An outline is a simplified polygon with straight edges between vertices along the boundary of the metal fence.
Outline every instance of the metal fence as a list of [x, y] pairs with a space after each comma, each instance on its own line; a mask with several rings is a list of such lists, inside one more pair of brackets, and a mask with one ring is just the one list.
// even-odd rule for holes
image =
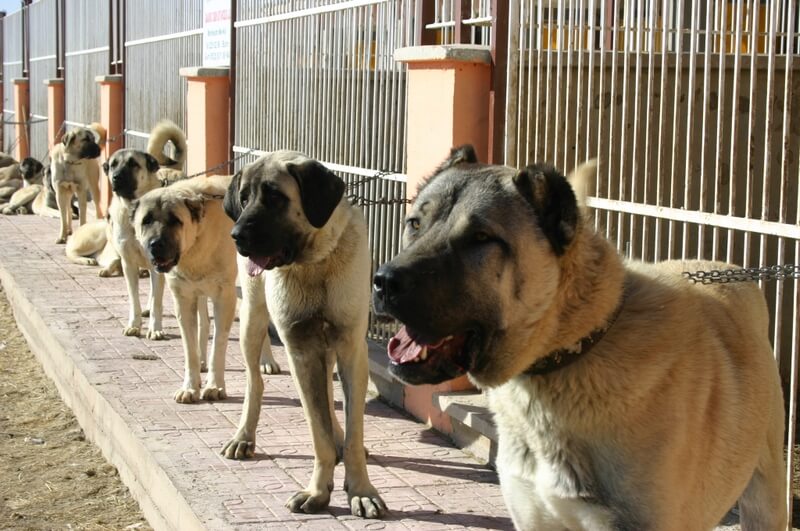
[[[521, 165], [533, 160], [548, 160], [568, 170], [587, 158], [600, 157], [596, 196], [589, 199], [597, 223], [627, 256], [649, 260], [700, 257], [758, 267], [800, 261], [800, 221], [798, 217], [798, 188], [800, 137], [796, 115], [800, 98], [795, 56], [800, 50], [797, 2], [793, 1], [754, 1], [556, 0], [545, 2], [522, 1], [511, 12], [505, 154], [508, 164]], [[789, 449], [794, 445], [800, 329], [798, 280], [761, 284], [771, 309], [773, 345], [787, 392]], [[791, 483], [793, 464], [790, 451], [787, 475]]]
[[65, 2], [65, 24], [68, 29], [65, 33], [65, 96], [66, 100], [65, 111], [67, 124], [71, 126], [81, 126], [100, 119], [99, 100], [99, 91], [95, 80], [96, 76], [109, 74], [110, 55], [109, 36], [110, 5], [108, 0], [83, 0], [79, 2], [71, 1]]
[[12, 122], [26, 117], [17, 117], [14, 108], [14, 79], [23, 78], [23, 12], [19, 11], [5, 17], [3, 21], [3, 140], [3, 152], [12, 153], [17, 143], [16, 126]]
[[48, 146], [46, 122], [48, 111], [46, 80], [58, 77], [57, 46], [58, 31], [57, 26], [57, 0], [39, 0], [28, 7], [28, 14], [30, 33], [36, 37], [30, 39], [29, 69], [30, 111], [31, 124], [30, 128], [30, 152], [33, 157], [43, 160], [48, 152]]

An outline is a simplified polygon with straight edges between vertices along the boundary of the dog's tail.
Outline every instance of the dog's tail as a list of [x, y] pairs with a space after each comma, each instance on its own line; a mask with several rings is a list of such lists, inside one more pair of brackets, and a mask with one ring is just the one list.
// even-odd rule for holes
[[89, 126], [89, 129], [95, 133], [96, 139], [96, 143], [102, 148], [104, 147], [107, 141], [107, 131], [101, 124], [96, 122], [92, 122]]
[[574, 191], [578, 203], [581, 208], [585, 208], [586, 204], [586, 198], [594, 192], [598, 167], [598, 159], [590, 159], [573, 170], [567, 178]]
[[[165, 119], [158, 122], [151, 132], [147, 148], [147, 152], [158, 160], [159, 164], [163, 167], [180, 169], [186, 160], [187, 150], [186, 135], [180, 127], [170, 120]], [[174, 147], [174, 159], [167, 156], [164, 152], [164, 148], [170, 140]]]

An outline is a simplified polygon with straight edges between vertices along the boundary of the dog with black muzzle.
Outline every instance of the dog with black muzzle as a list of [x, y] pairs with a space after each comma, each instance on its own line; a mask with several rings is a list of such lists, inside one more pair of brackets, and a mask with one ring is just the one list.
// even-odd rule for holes
[[174, 123], [166, 120], [158, 123], [151, 133], [147, 152], [133, 149], [117, 150], [102, 166], [110, 180], [113, 195], [108, 218], [111, 231], [111, 241], [120, 258], [129, 296], [129, 318], [123, 333], [129, 336], [140, 336], [142, 316], [138, 285], [140, 269], [148, 269], [151, 288], [148, 301], [149, 325], [146, 338], [158, 340], [165, 338], [162, 326], [163, 275], [149, 260], [145, 250], [137, 240], [131, 220], [132, 204], [148, 192], [162, 187], [166, 181], [160, 174], [160, 165], [156, 157], [169, 141], [184, 148], [178, 150], [181, 155], [180, 160], [174, 161], [179, 169], [185, 159], [185, 133]]
[[51, 168], [51, 176], [61, 220], [60, 232], [56, 244], [64, 244], [72, 230], [72, 198], [76, 196], [78, 203], [78, 215], [79, 225], [86, 223], [88, 195], [90, 191], [96, 207], [96, 215], [100, 215], [99, 207], [97, 203], [99, 196], [99, 166], [96, 160], [101, 154], [100, 144], [105, 136], [105, 130], [98, 124], [92, 124], [91, 128], [83, 127], [72, 130], [63, 135], [62, 140], [50, 150]]
[[28, 214], [32, 213], [32, 205], [38, 194], [42, 192], [44, 175], [44, 167], [38, 160], [29, 157], [24, 159], [17, 167], [17, 171], [21, 177], [24, 186], [16, 190], [8, 199], [8, 203], [4, 205], [0, 211], [5, 215]]
[[[786, 529], [783, 404], [780, 381], [769, 338], [766, 299], [754, 283], [694, 285], [683, 278], [682, 271], [736, 268], [727, 264], [696, 261], [659, 263], [623, 262], [612, 244], [594, 230], [568, 180], [550, 165], [534, 165], [521, 169], [479, 163], [471, 146], [458, 148], [421, 188], [407, 216], [401, 253], [378, 269], [374, 277], [373, 300], [376, 313], [396, 318], [405, 326], [389, 343], [390, 372], [410, 384], [434, 384], [465, 373], [487, 393], [500, 441], [496, 463], [505, 500], [516, 527], [523, 530], [706, 530], [714, 528], [738, 499], [742, 529], [773, 531]], [[596, 178], [596, 166], [589, 164], [576, 169], [570, 180], [582, 191]]]
[[[266, 341], [270, 317], [284, 343], [312, 437], [315, 457], [313, 474], [307, 488], [294, 494], [285, 505], [294, 512], [316, 513], [329, 505], [334, 469], [338, 457], [344, 457], [345, 485], [352, 514], [369, 518], [381, 518], [387, 508], [368, 478], [363, 440], [363, 417], [368, 375], [366, 333], [368, 324], [370, 260], [365, 220], [359, 209], [351, 205], [344, 195], [345, 183], [322, 164], [294, 151], [275, 151], [244, 167], [234, 178], [225, 197], [225, 210], [235, 223], [231, 233], [236, 243], [242, 288], [241, 327], [241, 346], [246, 362], [248, 385], [241, 419], [235, 437], [223, 447], [225, 457], [239, 459], [252, 456], [264, 385], [258, 368], [260, 352]], [[336, 364], [345, 397], [345, 434], [336, 418], [333, 405], [332, 372]]]

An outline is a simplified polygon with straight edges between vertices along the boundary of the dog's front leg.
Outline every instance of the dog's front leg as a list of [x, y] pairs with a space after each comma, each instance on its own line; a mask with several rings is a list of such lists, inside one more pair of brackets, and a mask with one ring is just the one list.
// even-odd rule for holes
[[287, 345], [292, 376], [299, 392], [305, 416], [310, 428], [315, 456], [312, 476], [306, 489], [296, 493], [285, 504], [293, 512], [316, 513], [328, 507], [333, 486], [333, 470], [336, 463], [336, 449], [327, 387], [333, 385], [329, 376], [333, 361], [327, 359], [327, 353], [323, 351], [315, 351], [313, 345], [306, 350], [299, 350]]
[[198, 401], [201, 382], [198, 343], [198, 323], [197, 312], [198, 302], [197, 297], [182, 295], [173, 290], [176, 313], [181, 333], [181, 337], [184, 353], [184, 359], [185, 375], [182, 387], [175, 392], [174, 397], [175, 401], [181, 403], [192, 403]]
[[208, 400], [220, 400], [226, 398], [224, 375], [227, 343], [235, 312], [236, 302], [236, 295], [235, 286], [233, 282], [228, 289], [227, 285], [218, 296], [213, 299], [214, 321], [215, 326], [214, 331], [213, 346], [209, 362], [209, 371], [206, 384], [201, 393], [201, 398]]
[[86, 188], [81, 186], [78, 190], [77, 193], [79, 216], [79, 226], [83, 226], [86, 222], [87, 216], [87, 192]]
[[370, 518], [381, 518], [386, 513], [386, 505], [369, 480], [366, 465], [366, 455], [363, 443], [363, 424], [368, 376], [367, 369], [368, 357], [366, 340], [357, 337], [354, 342], [341, 348], [337, 359], [338, 371], [344, 393], [345, 423], [345, 442], [344, 446], [345, 484], [352, 515]]
[[165, 334], [162, 328], [163, 300], [164, 282], [164, 275], [154, 270], [156, 269], [150, 269], [150, 281], [151, 289], [148, 303], [149, 313], [149, 326], [146, 338], [153, 340], [161, 340], [165, 339]]
[[123, 258], [122, 263], [123, 275], [126, 282], [129, 300], [129, 317], [127, 327], [123, 329], [123, 334], [127, 336], [139, 336], [141, 327], [141, 307], [139, 297], [139, 288], [138, 284], [139, 280], [139, 270], [138, 265], [131, 263]]
[[71, 216], [71, 205], [72, 191], [68, 189], [64, 189], [59, 184], [56, 188], [56, 199], [59, 211], [61, 225], [59, 237], [56, 241], [57, 244], [62, 244], [66, 243], [67, 238], [71, 232], [72, 217]]
[[208, 368], [207, 359], [208, 341], [210, 325], [208, 309], [208, 302], [207, 297], [199, 297], [198, 302], [198, 341], [201, 372], [207, 372]]

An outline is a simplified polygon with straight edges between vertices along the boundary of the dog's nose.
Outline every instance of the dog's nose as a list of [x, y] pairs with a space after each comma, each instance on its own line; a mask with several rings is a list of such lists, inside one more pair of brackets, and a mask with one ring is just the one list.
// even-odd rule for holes
[[155, 240], [151, 240], [149, 244], [149, 249], [152, 256], [160, 256], [166, 251], [168, 247], [165, 241], [161, 239], [157, 239]]
[[238, 241], [242, 240], [244, 235], [243, 230], [241, 225], [237, 223], [233, 227], [230, 234], [234, 240], [238, 242]]
[[373, 278], [373, 289], [375, 296], [386, 302], [391, 298], [406, 294], [411, 289], [412, 285], [411, 276], [403, 269], [391, 266], [390, 264], [383, 264], [376, 272]]

